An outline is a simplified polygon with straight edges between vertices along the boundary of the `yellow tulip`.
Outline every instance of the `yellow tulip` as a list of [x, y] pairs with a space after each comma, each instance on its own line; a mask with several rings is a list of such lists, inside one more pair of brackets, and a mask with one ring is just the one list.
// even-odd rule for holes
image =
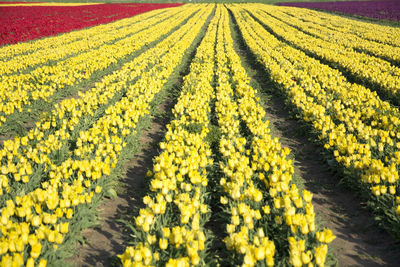
[[31, 257], [36, 259], [37, 258], [38, 258], [41, 253], [42, 247], [41, 243], [37, 243], [31, 247], [31, 251], [30, 255]]

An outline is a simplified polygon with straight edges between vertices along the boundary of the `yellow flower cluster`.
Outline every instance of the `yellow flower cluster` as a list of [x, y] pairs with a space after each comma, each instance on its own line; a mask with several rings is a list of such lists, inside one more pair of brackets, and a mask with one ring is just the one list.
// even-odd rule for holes
[[[236, 164], [232, 164], [222, 165], [225, 174], [228, 178], [221, 179], [221, 183], [237, 207], [231, 207], [232, 219], [232, 224], [227, 226], [227, 231], [232, 234], [226, 238], [227, 245], [236, 249], [239, 253], [246, 254], [244, 258], [244, 265], [249, 266], [256, 265], [258, 260], [266, 260], [266, 265], [270, 266], [274, 265], [274, 242], [282, 242], [281, 238], [288, 236], [290, 263], [295, 266], [302, 266], [302, 264], [324, 266], [327, 253], [327, 246], [334, 238], [330, 230], [326, 229], [322, 232], [317, 232], [315, 225], [315, 214], [311, 202], [312, 194], [305, 190], [301, 194], [292, 180], [294, 170], [292, 161], [287, 159], [290, 150], [286, 148], [282, 149], [278, 139], [273, 137], [269, 134], [268, 121], [264, 121], [265, 112], [256, 98], [256, 92], [249, 84], [249, 79], [233, 47], [228, 18], [225, 22], [223, 42], [225, 46], [218, 54], [225, 58], [223, 70], [232, 76], [232, 83], [235, 89], [233, 93], [228, 84], [223, 87], [232, 98], [236, 95], [238, 105], [236, 109], [250, 131], [253, 137], [249, 150], [245, 152], [243, 146], [237, 144], [229, 146], [237, 149], [229, 153], [221, 151], [224, 156], [242, 154], [242, 158]], [[274, 240], [268, 242], [269, 227], [279, 227], [285, 225], [282, 236], [269, 236]], [[229, 188], [233, 187], [229, 183], [237, 183], [239, 180], [239, 194]], [[240, 215], [244, 224], [238, 231], [234, 232], [240, 221]], [[251, 209], [246, 203], [250, 203], [259, 209]], [[249, 236], [253, 237], [253, 244], [249, 243]], [[235, 8], [231, 8], [237, 19], [241, 19], [235, 14]], [[221, 148], [226, 147], [226, 142], [221, 143]], [[261, 220], [257, 225], [262, 227], [255, 227], [257, 220]], [[221, 199], [225, 204], [230, 200]], [[229, 81], [227, 78], [218, 80]], [[234, 129], [232, 123], [230, 130]], [[312, 243], [316, 238], [318, 242]], [[242, 21], [237, 23], [241, 26]], [[246, 183], [241, 182], [246, 179]], [[251, 235], [247, 232], [253, 232]]]
[[[184, 79], [184, 83], [181, 94], [173, 110], [174, 118], [168, 126], [164, 142], [160, 143], [161, 153], [154, 161], [153, 171], [149, 171], [148, 176], [152, 177], [151, 184], [152, 194], [144, 197], [143, 201], [146, 207], [140, 210], [139, 215], [134, 219], [137, 231], [136, 246], [127, 248], [123, 254], [119, 256], [124, 266], [160, 265], [162, 263], [168, 266], [182, 266], [197, 265], [205, 261], [202, 258], [206, 239], [203, 226], [208, 207], [204, 202], [206, 187], [208, 183], [206, 170], [213, 162], [211, 158], [211, 150], [208, 143], [204, 141], [209, 131], [209, 122], [210, 102], [213, 97], [214, 91], [210, 83], [212, 82], [214, 62], [213, 47], [215, 43], [215, 38], [218, 14], [211, 21], [205, 36], [198, 48], [190, 67], [190, 72]], [[202, 15], [205, 19], [210, 14], [213, 8], [210, 6], [205, 8], [206, 13]], [[203, 23], [199, 23], [191, 31], [199, 32]], [[193, 125], [200, 126], [192, 130]]]
[[[94, 196], [103, 190], [99, 183], [99, 178], [109, 174], [116, 164], [122, 149], [125, 145], [126, 136], [135, 131], [136, 125], [140, 117], [149, 113], [149, 104], [155, 95], [160, 91], [175, 68], [179, 65], [184, 53], [196, 37], [205, 21], [206, 13], [211, 13], [211, 7], [195, 14], [184, 26], [163, 40], [158, 46], [151, 49], [151, 56], [166, 54], [157, 60], [157, 65], [146, 72], [141, 73], [140, 80], [127, 88], [126, 96], [105, 111], [105, 115], [99, 119], [93, 127], [78, 134], [76, 149], [71, 152], [71, 157], [58, 165], [51, 164], [48, 182], [42, 182], [41, 187], [6, 202], [6, 206], [0, 210], [0, 226], [2, 233], [0, 240], [1, 266], [20, 266], [24, 264], [29, 266], [46, 266], [46, 259], [40, 259], [43, 247], [57, 249], [58, 245], [62, 243], [68, 233], [69, 221], [74, 215], [78, 206], [82, 204], [89, 204]], [[130, 76], [129, 69], [125, 69], [125, 75]], [[28, 259], [25, 264], [22, 258]], [[197, 236], [200, 241], [202, 236]], [[23, 257], [26, 252], [28, 256]], [[200, 207], [203, 212], [206, 210]]]
[[[139, 77], [143, 71], [157, 63], [159, 55], [163, 55], [170, 48], [171, 42], [167, 46], [165, 40], [156, 46], [157, 49], [148, 50], [130, 62], [125, 64], [121, 69], [111, 74], [104, 77], [100, 82], [96, 83], [94, 88], [83, 93], [79, 93], [79, 98], [72, 98], [66, 99], [56, 105], [51, 114], [35, 124], [37, 126], [30, 130], [26, 136], [16, 138], [4, 142], [4, 148], [0, 150], [1, 170], [0, 177], [1, 181], [0, 188], [0, 195], [9, 191], [10, 184], [16, 182], [28, 183], [31, 176], [35, 174], [37, 169], [48, 169], [52, 164], [52, 155], [55, 151], [59, 150], [74, 138], [77, 126], [84, 121], [87, 116], [93, 116], [96, 109], [106, 104], [118, 93], [128, 90], [129, 84]], [[154, 39], [154, 35], [149, 35], [142, 38], [143, 42], [147, 43]], [[158, 33], [162, 34], [166, 25], [160, 24], [160, 28], [153, 26]], [[79, 150], [75, 152], [77, 156], [81, 155], [82, 151]], [[169, 24], [175, 24], [170, 21]]]
[[274, 242], [264, 235], [263, 227], [258, 222], [262, 216], [258, 205], [263, 199], [263, 192], [259, 190], [253, 181], [253, 171], [250, 164], [250, 160], [245, 148], [246, 140], [240, 133], [240, 123], [238, 105], [234, 98], [234, 92], [230, 83], [230, 75], [227, 51], [226, 46], [232, 46], [232, 39], [230, 39], [229, 20], [228, 10], [224, 8], [222, 17], [219, 22], [216, 50], [216, 99], [215, 110], [218, 120], [218, 124], [222, 134], [219, 147], [223, 160], [219, 163], [224, 175], [220, 180], [220, 184], [224, 189], [226, 196], [221, 197], [221, 204], [228, 205], [231, 215], [229, 224], [225, 225], [228, 235], [224, 240], [228, 250], [234, 250], [239, 254], [243, 255], [243, 262], [239, 263], [243, 266], [254, 266], [258, 263], [263, 262], [268, 266], [274, 266], [274, 261], [275, 247]]
[[[394, 62], [398, 66], [400, 62], [400, 47], [394, 46], [373, 41], [359, 37], [358, 36], [348, 32], [343, 32], [330, 28], [331, 23], [324, 21], [314, 21], [314, 17], [308, 16], [306, 9], [298, 9], [296, 15], [292, 13], [285, 13], [288, 12], [293, 11], [292, 8], [274, 6], [270, 6], [267, 8], [263, 8], [263, 11], [267, 12], [267, 14], [280, 20], [308, 34], [328, 42], [333, 42], [339, 45], [347, 48], [351, 48], [356, 51], [360, 51]], [[374, 33], [380, 35], [380, 32]]]
[[[86, 52], [92, 49], [97, 49], [105, 44], [110, 43], [136, 33], [148, 27], [148, 23], [158, 23], [175, 14], [167, 13], [155, 12], [156, 14], [150, 12], [128, 19], [120, 20], [115, 22], [94, 27], [80, 31], [75, 31], [71, 33], [64, 34], [61, 39], [60, 37], [47, 38], [48, 42], [42, 45], [38, 42], [34, 42], [39, 44], [35, 46], [24, 53], [19, 55], [15, 55], [8, 60], [3, 60], [0, 65], [0, 76], [4, 75], [19, 72], [28, 68], [32, 68], [38, 65], [42, 66], [50, 61], [54, 62], [80, 53]], [[18, 47], [19, 43], [17, 45], [6, 46], [7, 50], [11, 49], [14, 46]], [[2, 49], [0, 47], [0, 54]]]
[[[272, 79], [285, 93], [291, 102], [301, 113], [305, 121], [312, 123], [326, 149], [330, 149], [337, 161], [349, 169], [357, 172], [360, 176], [362, 182], [367, 184], [371, 190], [376, 196], [383, 195], [391, 199], [393, 207], [387, 212], [400, 214], [400, 201], [396, 200], [399, 192], [399, 161], [400, 136], [399, 131], [400, 115], [398, 109], [391, 107], [389, 103], [381, 100], [372, 92], [363, 86], [349, 83], [338, 71], [326, 66], [284, 43], [279, 41], [270, 34], [257, 22], [239, 8], [232, 8], [241, 30], [242, 35], [247, 44], [270, 74]], [[256, 13], [255, 7], [248, 7], [249, 12]]]
[[[121, 59], [137, 51], [146, 45], [156, 40], [176, 27], [188, 18], [197, 9], [192, 7], [186, 8], [181, 7], [177, 9], [169, 9], [168, 14], [172, 16], [171, 20], [161, 20], [157, 17], [152, 17], [139, 23], [133, 27], [125, 27], [115, 36], [126, 37], [111, 43], [105, 44], [96, 49], [92, 49], [60, 61], [56, 66], [46, 65], [37, 68], [28, 73], [20, 73], [2, 76], [0, 80], [0, 122], [6, 120], [6, 116], [18, 111], [22, 111], [24, 107], [28, 107], [34, 101], [40, 99], [48, 100], [56, 91], [75, 84], [85, 79], [89, 79], [94, 72], [104, 69]], [[149, 24], [155, 24], [153, 27], [147, 28]], [[187, 12], [180, 12], [181, 8]], [[135, 29], [142, 29], [140, 32]]]
[[122, 19], [112, 23], [100, 25], [86, 29], [75, 31], [70, 32], [62, 35], [43, 39], [39, 39], [28, 42], [21, 42], [16, 44], [0, 47], [0, 59], [2, 63], [6, 63], [9, 60], [15, 58], [24, 54], [28, 54], [38, 52], [42, 50], [50, 49], [54, 47], [63, 46], [70, 43], [73, 43], [82, 39], [86, 39], [90, 36], [97, 34], [104, 31], [108, 31], [113, 28], [116, 29], [121, 28], [132, 25], [141, 21], [141, 20], [148, 19], [154, 16], [157, 16], [165, 12], [164, 8], [158, 10], [154, 10], [150, 12], [143, 13], [131, 18]]
[[400, 47], [400, 31], [398, 27], [394, 27], [381, 25], [376, 23], [372, 23], [364, 22], [360, 20], [333, 15], [326, 12], [320, 12], [309, 9], [289, 8], [284, 11], [289, 14], [300, 18], [306, 21], [312, 18], [312, 21], [321, 25], [325, 25], [329, 28], [333, 30], [341, 32], [347, 34], [351, 34], [367, 40], [375, 41], [384, 44], [388, 44], [394, 46]]
[[[393, 65], [386, 60], [363, 53], [358, 52], [350, 47], [344, 45], [344, 41], [339, 38], [338, 41], [330, 36], [325, 40], [313, 36], [295, 28], [263, 12], [264, 10], [270, 13], [274, 14], [274, 7], [265, 5], [255, 5], [252, 9], [251, 14], [261, 21], [262, 23], [266, 25], [276, 34], [297, 47], [309, 53], [316, 55], [321, 58], [330, 62], [334, 65], [344, 69], [348, 72], [362, 80], [368, 81], [369, 83], [376, 84], [390, 96], [396, 99], [400, 96], [400, 68]], [[396, 48], [388, 48], [389, 52], [391, 50], [398, 56], [396, 52]]]

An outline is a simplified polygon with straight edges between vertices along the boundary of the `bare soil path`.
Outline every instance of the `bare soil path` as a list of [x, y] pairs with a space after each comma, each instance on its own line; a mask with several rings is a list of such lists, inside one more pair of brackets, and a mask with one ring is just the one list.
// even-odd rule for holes
[[117, 197], [110, 199], [104, 199], [103, 203], [100, 208], [100, 219], [99, 226], [95, 228], [90, 228], [83, 231], [83, 235], [87, 242], [78, 248], [79, 253], [79, 257], [74, 260], [76, 266], [113, 266], [116, 260], [115, 256], [124, 252], [125, 247], [128, 245], [126, 241], [130, 234], [125, 225], [121, 220], [130, 219], [134, 213], [133, 208], [137, 209], [142, 204], [142, 199], [147, 191], [146, 173], [152, 166], [154, 157], [159, 154], [158, 143], [163, 139], [167, 123], [170, 121], [164, 116], [165, 112], [172, 109], [172, 101], [169, 97], [167, 101], [159, 106], [160, 111], [153, 120], [150, 127], [142, 132], [140, 139], [141, 148], [134, 158], [126, 164], [127, 173], [123, 176], [117, 189]]
[[340, 178], [333, 174], [326, 161], [323, 161], [320, 155], [321, 148], [309, 140], [304, 134], [304, 125], [291, 118], [282, 99], [277, 97], [268, 101], [267, 115], [275, 136], [279, 137], [282, 144], [291, 149], [295, 159], [295, 174], [301, 178], [305, 188], [313, 193], [313, 204], [321, 225], [330, 228], [337, 237], [331, 244], [337, 257], [339, 266], [399, 266], [400, 256], [395, 250], [398, 245], [386, 231], [379, 228], [373, 220], [373, 215], [364, 209], [360, 203], [360, 199], [356, 197], [355, 192], [340, 183]]
[[362, 207], [360, 199], [356, 197], [356, 193], [341, 183], [340, 178], [331, 171], [328, 164], [321, 155], [321, 147], [311, 141], [308, 126], [294, 117], [289, 111], [289, 107], [285, 103], [284, 98], [277, 93], [278, 91], [266, 72], [256, 59], [247, 49], [239, 35], [238, 28], [233, 27], [233, 36], [237, 43], [236, 50], [241, 57], [242, 62], [252, 80], [252, 86], [258, 89], [265, 108], [273, 135], [279, 138], [283, 146], [290, 148], [294, 156], [295, 176], [301, 180], [305, 188], [313, 193], [313, 204], [321, 225], [330, 228], [337, 237], [331, 244], [338, 261], [335, 265], [342, 266], [400, 266], [400, 255], [399, 244], [385, 231], [379, 228], [373, 220], [373, 215]]

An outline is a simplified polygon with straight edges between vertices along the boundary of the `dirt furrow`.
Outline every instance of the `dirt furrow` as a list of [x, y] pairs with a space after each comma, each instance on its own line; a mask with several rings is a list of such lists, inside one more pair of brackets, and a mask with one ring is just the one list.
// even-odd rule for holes
[[331, 246], [338, 259], [337, 266], [398, 266], [400, 261], [399, 246], [387, 232], [379, 228], [373, 219], [373, 215], [363, 208], [356, 193], [342, 184], [340, 175], [333, 173], [328, 164], [321, 155], [322, 148], [311, 140], [310, 128], [303, 122], [295, 118], [290, 112], [290, 108], [285, 102], [284, 97], [279, 94], [278, 90], [270, 79], [268, 74], [247, 48], [240, 36], [238, 28], [232, 24], [234, 39], [237, 44], [236, 50], [241, 57], [242, 63], [252, 80], [251, 85], [258, 90], [272, 130], [272, 134], [280, 139], [283, 146], [290, 148], [294, 157], [295, 177], [303, 183], [303, 187], [313, 193], [313, 204], [321, 225], [330, 228], [336, 236]]
[[[148, 129], [142, 133], [139, 141], [142, 145], [141, 149], [132, 160], [126, 164], [127, 168], [126, 174], [122, 177], [117, 189], [117, 196], [114, 198], [106, 199], [101, 206], [99, 226], [95, 228], [90, 228], [83, 231], [83, 235], [87, 243], [78, 248], [80, 255], [75, 261], [77, 266], [112, 266], [116, 261], [115, 255], [122, 253], [127, 245], [126, 240], [129, 239], [129, 232], [125, 225], [121, 220], [128, 220], [134, 212], [134, 209], [140, 208], [142, 202], [142, 198], [147, 191], [146, 174], [147, 170], [151, 169], [153, 157], [159, 154], [158, 144], [164, 136], [166, 124], [170, 121], [161, 115], [155, 118]], [[160, 111], [171, 110], [171, 101], [160, 106]]]

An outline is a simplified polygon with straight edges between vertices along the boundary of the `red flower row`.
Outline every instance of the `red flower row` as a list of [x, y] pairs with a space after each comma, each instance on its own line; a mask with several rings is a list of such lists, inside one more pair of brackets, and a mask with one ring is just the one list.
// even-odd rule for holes
[[88, 27], [111, 22], [153, 10], [158, 9], [178, 6], [183, 4], [98, 4], [100, 5], [76, 6], [34, 6], [0, 7], [0, 45], [10, 44], [63, 33]]

